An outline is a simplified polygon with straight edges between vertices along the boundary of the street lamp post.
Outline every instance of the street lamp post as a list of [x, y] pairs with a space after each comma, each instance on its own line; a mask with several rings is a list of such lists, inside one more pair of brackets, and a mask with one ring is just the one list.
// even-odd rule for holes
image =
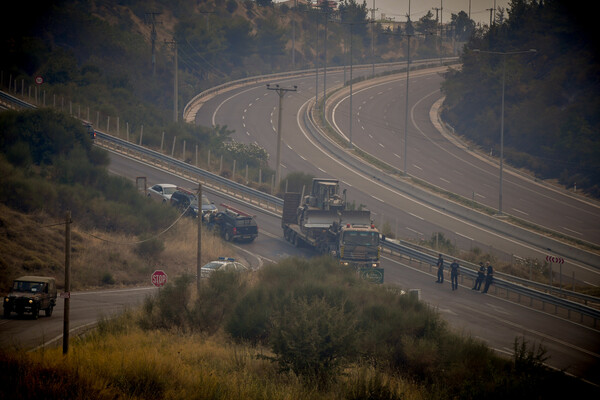
[[280, 180], [280, 154], [282, 131], [282, 118], [283, 102], [283, 98], [286, 92], [298, 90], [296, 84], [291, 88], [282, 88], [277, 84], [272, 87], [269, 83], [266, 86], [268, 90], [275, 90], [279, 96], [278, 115], [277, 143], [276, 152], [275, 179], [275, 184], [279, 186]]
[[498, 215], [502, 216], [502, 204], [503, 182], [503, 163], [504, 141], [504, 116], [505, 88], [506, 66], [506, 55], [514, 55], [537, 52], [537, 49], [532, 49], [521, 51], [504, 52], [484, 51], [477, 49], [472, 49], [473, 52], [496, 55], [501, 55], [503, 58], [502, 90], [501, 105], [501, 122], [500, 145], [499, 179], [499, 200]]

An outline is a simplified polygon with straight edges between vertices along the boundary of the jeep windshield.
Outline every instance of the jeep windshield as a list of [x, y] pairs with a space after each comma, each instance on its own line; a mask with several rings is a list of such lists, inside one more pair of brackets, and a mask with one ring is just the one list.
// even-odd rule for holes
[[348, 245], [373, 246], [377, 246], [379, 243], [379, 236], [378, 232], [368, 231], [346, 231], [343, 236], [343, 244]]
[[38, 293], [43, 291], [45, 283], [41, 282], [25, 281], [15, 281], [12, 289], [13, 291], [33, 293]]

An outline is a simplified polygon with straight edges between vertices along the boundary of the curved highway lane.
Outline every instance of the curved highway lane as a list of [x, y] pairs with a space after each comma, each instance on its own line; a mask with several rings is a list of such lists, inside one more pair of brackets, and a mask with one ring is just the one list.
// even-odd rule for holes
[[[297, 86], [297, 92], [288, 92], [283, 99], [282, 177], [292, 171], [303, 171], [318, 176], [328, 176], [340, 179], [348, 188], [348, 198], [371, 209], [379, 226], [385, 223], [401, 238], [430, 239], [433, 233], [440, 232], [460, 249], [477, 249], [494, 254], [505, 262], [511, 262], [514, 257], [544, 259], [549, 250], [530, 246], [477, 227], [437, 210], [433, 210], [383, 186], [369, 177], [361, 177], [349, 168], [320, 150], [302, 127], [299, 110], [310, 105], [314, 99], [315, 85], [314, 76], [273, 82], [283, 87]], [[226, 125], [235, 131], [234, 140], [262, 145], [269, 152], [271, 162], [275, 157], [278, 96], [262, 83], [223, 93], [207, 101], [197, 114], [197, 123]], [[464, 152], [436, 130], [429, 115], [432, 105], [440, 98], [439, 85], [441, 78], [438, 70], [420, 71], [411, 75], [411, 123], [409, 132], [416, 137], [408, 140], [415, 142], [414, 153], [420, 154], [411, 165], [411, 169], [424, 171], [418, 176], [439, 186], [442, 180], [463, 182], [467, 185], [477, 178], [467, 178], [466, 173], [450, 166], [431, 166], [421, 160], [456, 161], [448, 152]], [[354, 104], [354, 128], [370, 124], [376, 127], [367, 129], [373, 137], [381, 140], [366, 139], [369, 134], [355, 134], [361, 145], [376, 147], [372, 152], [398, 166], [399, 156], [397, 130], [391, 129], [381, 129], [387, 119], [391, 125], [403, 125], [403, 113], [393, 113], [403, 102], [401, 92], [402, 77], [389, 84], [370, 90], [357, 88]], [[595, 285], [600, 284], [600, 274], [596, 268], [570, 263], [565, 265], [564, 273], [570, 278], [574, 271], [578, 280]], [[471, 163], [478, 162], [487, 172], [483, 173], [482, 185], [488, 185], [494, 167], [471, 155]], [[330, 108], [340, 113], [339, 126], [347, 124], [348, 111], [343, 115], [344, 104], [334, 104], [329, 100]], [[342, 84], [343, 73], [328, 73], [328, 87]], [[370, 113], [382, 112], [388, 103], [393, 103], [394, 95], [401, 98], [379, 118], [371, 118]], [[467, 162], [471, 175], [477, 175], [479, 168], [470, 168]], [[521, 191], [522, 196], [531, 192]], [[349, 100], [342, 96], [342, 102]]]

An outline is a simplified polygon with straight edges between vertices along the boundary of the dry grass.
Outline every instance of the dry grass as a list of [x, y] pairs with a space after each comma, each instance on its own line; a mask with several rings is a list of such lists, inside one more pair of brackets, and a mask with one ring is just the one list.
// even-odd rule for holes
[[[71, 281], [73, 290], [79, 290], [102, 287], [111, 287], [145, 285], [150, 285], [150, 276], [155, 269], [161, 269], [174, 277], [186, 273], [195, 273], [197, 254], [197, 222], [183, 217], [173, 228], [158, 237], [164, 244], [164, 250], [154, 257], [140, 255], [136, 250], [141, 239], [132, 235], [82, 230], [74, 223], [72, 227]], [[63, 221], [57, 220], [43, 213], [29, 214], [20, 213], [0, 204], [0, 286], [0, 291], [7, 292], [14, 278], [23, 275], [39, 275], [56, 277], [58, 287], [64, 287], [65, 243], [65, 233]], [[202, 265], [221, 256], [235, 257], [246, 263], [244, 258], [237, 255], [234, 247], [207, 231], [202, 230]]]
[[72, 344], [69, 355], [65, 358], [59, 348], [45, 349], [21, 356], [19, 363], [26, 364], [30, 373], [21, 380], [28, 387], [36, 387], [35, 376], [40, 371], [53, 371], [54, 382], [44, 382], [55, 387], [58, 393], [62, 382], [70, 381], [69, 385], [80, 387], [75, 393], [93, 390], [88, 394], [98, 398], [191, 399], [337, 399], [350, 398], [364, 390], [375, 380], [382, 382], [393, 389], [398, 398], [419, 400], [423, 398], [418, 386], [406, 381], [386, 375], [367, 367], [355, 366], [346, 369], [340, 381], [326, 391], [318, 391], [313, 387], [304, 384], [293, 375], [279, 373], [276, 365], [264, 359], [261, 355], [268, 354], [268, 350], [230, 343], [219, 335], [208, 337], [200, 334], [186, 335], [180, 332], [142, 331], [132, 323], [132, 315], [125, 315], [117, 322], [123, 330], [113, 334], [100, 330]]

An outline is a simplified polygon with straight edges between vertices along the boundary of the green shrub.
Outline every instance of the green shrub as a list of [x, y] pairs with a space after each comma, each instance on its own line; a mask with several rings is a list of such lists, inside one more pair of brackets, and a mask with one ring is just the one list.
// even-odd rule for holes
[[190, 315], [189, 304], [191, 295], [190, 286], [195, 277], [188, 275], [183, 275], [175, 279], [174, 283], [168, 283], [160, 289], [157, 295], [146, 298], [142, 308], [143, 312], [142, 316], [138, 322], [143, 329], [169, 329], [176, 328], [185, 330], [189, 327]]
[[270, 346], [275, 355], [274, 359], [283, 371], [291, 370], [307, 382], [316, 382], [318, 387], [323, 388], [331, 384], [339, 373], [341, 368], [357, 356], [357, 347], [359, 334], [356, 330], [357, 322], [353, 315], [345, 311], [344, 307], [333, 306], [324, 298], [299, 298], [294, 300], [280, 312], [276, 313], [272, 319], [272, 335], [270, 339]]
[[198, 296], [190, 316], [193, 329], [213, 333], [221, 327], [233, 312], [234, 308], [239, 304], [239, 298], [243, 296], [246, 291], [246, 283], [245, 274], [231, 271], [216, 271], [207, 279], [203, 279], [198, 292]]
[[135, 250], [138, 255], [145, 257], [149, 259], [154, 258], [164, 251], [165, 247], [164, 243], [160, 237], [151, 237], [153, 238], [146, 239], [137, 244]]
[[114, 278], [110, 272], [106, 272], [102, 275], [101, 282], [104, 285], [111, 285], [115, 283], [115, 279]]

